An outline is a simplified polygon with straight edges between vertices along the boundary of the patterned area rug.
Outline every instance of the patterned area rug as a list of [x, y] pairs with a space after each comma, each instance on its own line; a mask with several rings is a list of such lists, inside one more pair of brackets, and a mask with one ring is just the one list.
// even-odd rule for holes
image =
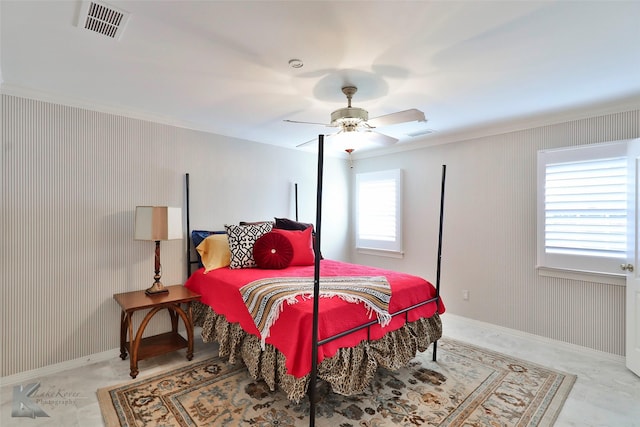
[[[431, 349], [415, 358], [407, 367], [394, 371], [380, 369], [369, 390], [363, 394], [347, 397], [330, 392], [320, 383], [320, 399], [316, 407], [316, 426], [338, 427], [363, 426], [547, 426], [552, 425], [576, 379], [575, 375], [570, 375], [464, 343], [444, 338], [439, 341], [437, 362], [431, 362]], [[270, 392], [264, 383], [252, 379], [243, 365], [231, 365], [215, 357], [202, 362], [187, 364], [180, 368], [153, 377], [136, 380], [117, 386], [98, 390], [98, 397], [105, 424], [110, 426], [309, 426], [309, 404], [307, 398], [299, 403], [290, 402], [282, 392]]]

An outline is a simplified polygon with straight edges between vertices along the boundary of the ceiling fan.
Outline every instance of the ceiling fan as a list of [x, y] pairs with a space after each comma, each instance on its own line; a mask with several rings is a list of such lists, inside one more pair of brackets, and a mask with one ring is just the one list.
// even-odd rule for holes
[[[342, 92], [346, 95], [348, 103], [347, 107], [336, 110], [331, 113], [331, 122], [328, 124], [309, 122], [290, 120], [283, 120], [290, 123], [312, 124], [340, 128], [337, 132], [326, 136], [328, 137], [353, 132], [359, 132], [365, 135], [367, 142], [377, 145], [391, 145], [396, 143], [399, 139], [374, 131], [377, 128], [407, 122], [418, 121], [425, 122], [426, 120], [424, 113], [416, 109], [411, 109], [393, 113], [369, 119], [367, 111], [361, 108], [356, 107], [352, 107], [352, 100], [353, 96], [357, 91], [357, 87], [353, 86], [342, 87]], [[317, 139], [313, 139], [297, 146], [302, 147], [314, 143]], [[346, 148], [348, 152], [353, 148]]]

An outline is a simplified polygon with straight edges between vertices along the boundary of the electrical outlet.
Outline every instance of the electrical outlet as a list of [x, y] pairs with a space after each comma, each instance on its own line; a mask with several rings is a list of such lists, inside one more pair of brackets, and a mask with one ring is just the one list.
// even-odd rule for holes
[[469, 290], [463, 290], [462, 295], [463, 296], [463, 300], [468, 301], [469, 299]]

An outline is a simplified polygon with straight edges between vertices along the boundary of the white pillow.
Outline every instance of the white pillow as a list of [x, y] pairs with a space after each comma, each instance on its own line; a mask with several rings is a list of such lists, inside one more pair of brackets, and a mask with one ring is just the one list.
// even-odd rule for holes
[[253, 255], [253, 247], [256, 240], [266, 233], [272, 231], [273, 224], [269, 222], [259, 224], [241, 225], [225, 225], [228, 237], [229, 245], [231, 253], [230, 263], [229, 267], [233, 269], [244, 268], [253, 268], [257, 266]]

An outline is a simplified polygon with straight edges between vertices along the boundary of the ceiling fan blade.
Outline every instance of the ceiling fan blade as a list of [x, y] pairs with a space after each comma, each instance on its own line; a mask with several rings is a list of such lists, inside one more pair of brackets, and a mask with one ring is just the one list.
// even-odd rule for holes
[[[317, 143], [318, 141], [318, 137], [315, 138], [301, 144], [297, 145], [296, 148], [300, 148], [309, 146]], [[331, 134], [329, 134], [325, 135], [325, 138], [329, 138], [338, 134], [342, 132], [343, 131], [338, 131], [338, 132]]]
[[379, 145], [387, 146], [395, 144], [399, 139], [393, 137], [376, 132], [372, 131], [366, 131], [362, 133], [367, 136], [366, 137], [368, 141], [373, 143]]
[[318, 139], [316, 138], [313, 139], [303, 143], [296, 146], [296, 148], [300, 148], [309, 146], [313, 144], [317, 143]]
[[387, 126], [400, 123], [415, 121], [426, 121], [425, 115], [422, 111], [415, 109], [406, 110], [377, 117], [368, 120], [368, 126], [372, 128]]
[[321, 123], [313, 122], [300, 121], [285, 119], [284, 122], [299, 124], [307, 124], [318, 125], [328, 127], [336, 127], [336, 125], [332, 124]]

